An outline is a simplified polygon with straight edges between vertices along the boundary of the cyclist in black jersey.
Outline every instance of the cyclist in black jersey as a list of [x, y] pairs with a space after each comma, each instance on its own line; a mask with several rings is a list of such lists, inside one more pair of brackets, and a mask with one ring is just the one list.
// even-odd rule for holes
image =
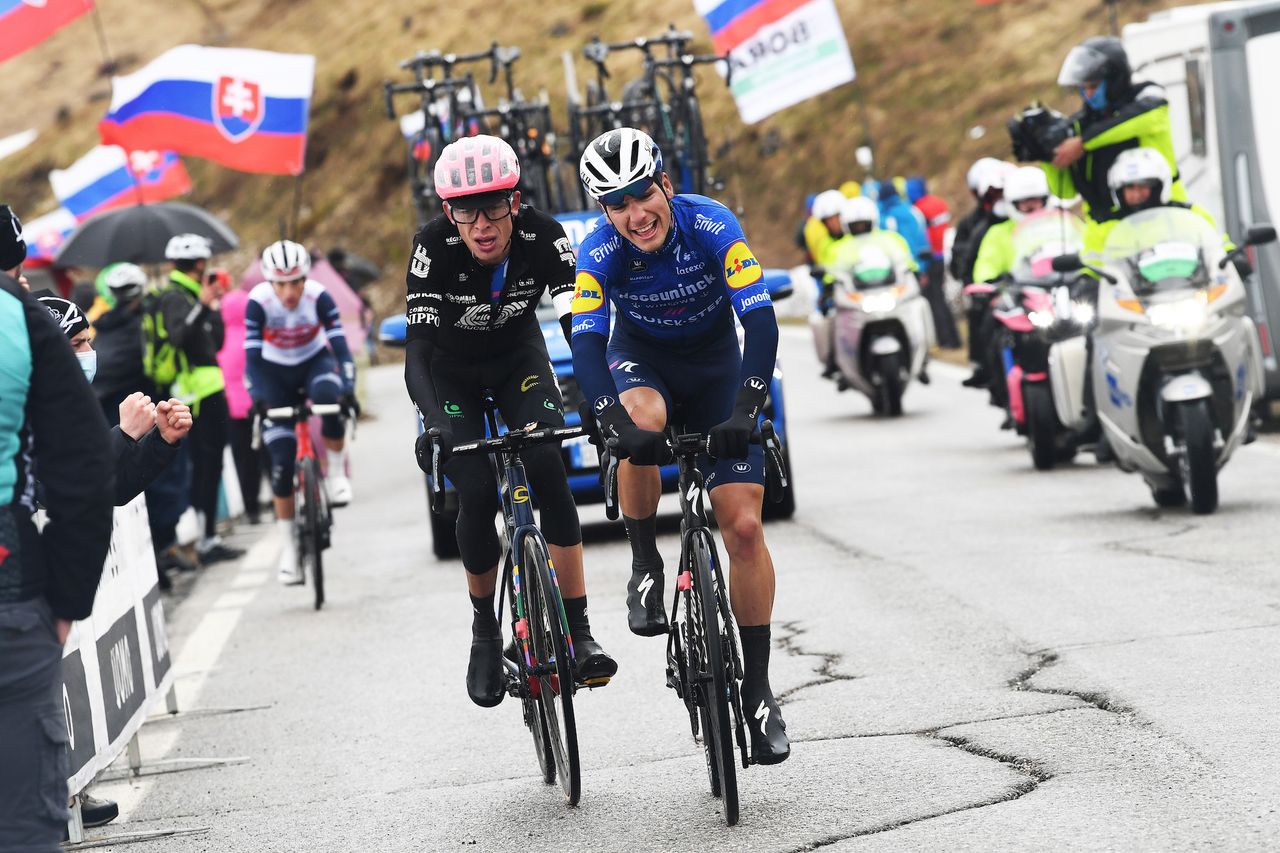
[[[453, 444], [484, 437], [483, 393], [490, 390], [505, 424], [514, 430], [530, 424], [564, 426], [562, 399], [534, 311], [545, 288], [550, 290], [567, 340], [576, 260], [561, 224], [545, 214], [520, 204], [518, 159], [509, 145], [499, 138], [483, 135], [458, 140], [442, 150], [434, 177], [444, 210], [417, 233], [407, 272], [406, 384], [427, 429], [438, 429], [446, 474], [457, 489], [460, 505], [456, 532], [473, 608], [473, 638], [466, 685], [472, 701], [486, 708], [500, 703], [503, 693], [500, 634], [494, 607], [500, 547], [493, 522], [499, 507], [497, 486], [487, 457], [449, 457]], [[603, 684], [618, 668], [591, 635], [582, 565], [582, 539], [577, 512], [558, 447], [543, 444], [520, 454], [540, 508], [540, 525], [554, 562], [571, 634], [579, 680]], [[416, 448], [419, 465], [430, 472], [430, 443], [425, 431]]]

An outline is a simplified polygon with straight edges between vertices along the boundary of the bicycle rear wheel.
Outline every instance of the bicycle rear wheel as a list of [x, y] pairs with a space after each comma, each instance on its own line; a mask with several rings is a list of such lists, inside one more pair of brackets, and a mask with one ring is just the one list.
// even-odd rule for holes
[[525, 566], [524, 583], [535, 676], [538, 683], [537, 698], [545, 719], [551, 750], [567, 803], [572, 806], [578, 803], [580, 795], [580, 763], [572, 698], [575, 684], [567, 623], [558, 587], [555, 582], [545, 543], [540, 537], [528, 533], [522, 550]]
[[326, 544], [327, 508], [320, 479], [318, 463], [314, 458], [306, 458], [299, 463], [298, 482], [298, 494], [301, 498], [301, 505], [296, 507], [295, 515], [302, 520], [301, 540], [298, 555], [305, 575], [310, 577], [314, 593], [314, 606], [318, 611], [324, 603], [324, 588], [322, 552]]
[[714, 564], [714, 550], [706, 531], [699, 531], [690, 538], [690, 558], [693, 577], [692, 592], [694, 607], [689, 615], [692, 619], [692, 641], [698, 652], [700, 667], [703, 671], [696, 674], [702, 689], [702, 703], [701, 710], [704, 745], [712, 794], [723, 799], [725, 822], [732, 827], [739, 821], [739, 809], [733, 729], [730, 708], [733, 664], [724, 633], [726, 628], [721, 618], [720, 598], [725, 592], [717, 585]]

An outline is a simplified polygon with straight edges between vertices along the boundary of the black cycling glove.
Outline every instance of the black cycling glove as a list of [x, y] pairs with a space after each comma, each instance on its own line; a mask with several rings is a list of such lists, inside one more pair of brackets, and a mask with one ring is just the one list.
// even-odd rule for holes
[[[429, 432], [432, 428], [428, 426], [427, 430], [417, 436], [415, 448], [415, 453], [418, 465], [428, 475], [432, 474], [432, 444]], [[450, 430], [437, 427], [440, 450], [440, 464], [442, 469], [451, 456], [455, 438]]]
[[717, 458], [744, 459], [748, 454], [751, 436], [756, 429], [756, 422], [767, 395], [767, 383], [759, 377], [752, 376], [746, 379], [737, 394], [733, 412], [729, 419], [711, 429], [708, 440], [708, 450], [710, 455]]
[[609, 397], [601, 397], [595, 403], [596, 415], [602, 435], [617, 438], [619, 457], [630, 460], [633, 465], [663, 465], [669, 463], [673, 457], [666, 437], [662, 432], [640, 429], [631, 419], [624, 407]]

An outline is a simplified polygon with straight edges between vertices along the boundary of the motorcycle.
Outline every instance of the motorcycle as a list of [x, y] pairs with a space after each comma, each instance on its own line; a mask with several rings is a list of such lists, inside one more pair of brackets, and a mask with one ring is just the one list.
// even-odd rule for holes
[[1079, 218], [1066, 211], [1054, 209], [1034, 214], [1016, 225], [1012, 238], [1015, 262], [1010, 281], [993, 305], [993, 314], [1001, 329], [1000, 363], [1007, 390], [1005, 400], [1017, 434], [1025, 436], [1035, 469], [1047, 470], [1074, 457], [1080, 440], [1075, 428], [1083, 406], [1066, 405], [1070, 414], [1060, 417], [1057, 403], [1060, 399], [1081, 398], [1084, 381], [1084, 361], [1073, 359], [1075, 371], [1059, 369], [1056, 379], [1051, 372], [1050, 363], [1067, 364], [1063, 352], [1084, 352], [1084, 336], [1095, 314], [1088, 293], [1096, 284], [1079, 274], [1054, 272], [1053, 258], [1082, 250], [1085, 227]]
[[[1257, 328], [1246, 312], [1246, 290], [1233, 262], [1243, 257], [1244, 247], [1225, 251], [1221, 238], [1204, 218], [1186, 208], [1160, 207], [1136, 213], [1117, 223], [1106, 240], [1101, 257], [1098, 321], [1092, 366], [1098, 416], [1121, 470], [1141, 473], [1159, 507], [1189, 504], [1195, 513], [1211, 513], [1218, 505], [1217, 473], [1247, 434], [1252, 405], [1263, 393], [1262, 350]], [[1269, 224], [1250, 227], [1245, 246], [1275, 241], [1276, 231]], [[1067, 255], [1054, 261], [1055, 270], [1081, 269], [1080, 257]]]
[[875, 231], [852, 238], [843, 248], [827, 272], [833, 278], [832, 303], [833, 320], [817, 315], [811, 318], [817, 352], [824, 362], [828, 346], [833, 347], [839, 389], [856, 388], [869, 398], [876, 413], [891, 416], [902, 415], [902, 398], [912, 377], [922, 375], [934, 337], [931, 311], [910, 268], [910, 254], [886, 233]]

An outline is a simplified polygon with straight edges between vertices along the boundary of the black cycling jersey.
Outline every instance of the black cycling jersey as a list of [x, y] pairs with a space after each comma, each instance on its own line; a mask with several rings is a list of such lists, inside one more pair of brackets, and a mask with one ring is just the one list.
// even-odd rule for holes
[[428, 340], [437, 349], [458, 356], [483, 358], [504, 351], [537, 330], [536, 308], [545, 287], [554, 298], [562, 295], [566, 303], [563, 313], [568, 313], [567, 301], [574, 289], [575, 256], [561, 224], [550, 216], [523, 204], [515, 221], [502, 289], [495, 302], [491, 290], [497, 268], [483, 266], [475, 261], [454, 224], [443, 214], [436, 216], [417, 233], [406, 275], [407, 293], [407, 340]]

